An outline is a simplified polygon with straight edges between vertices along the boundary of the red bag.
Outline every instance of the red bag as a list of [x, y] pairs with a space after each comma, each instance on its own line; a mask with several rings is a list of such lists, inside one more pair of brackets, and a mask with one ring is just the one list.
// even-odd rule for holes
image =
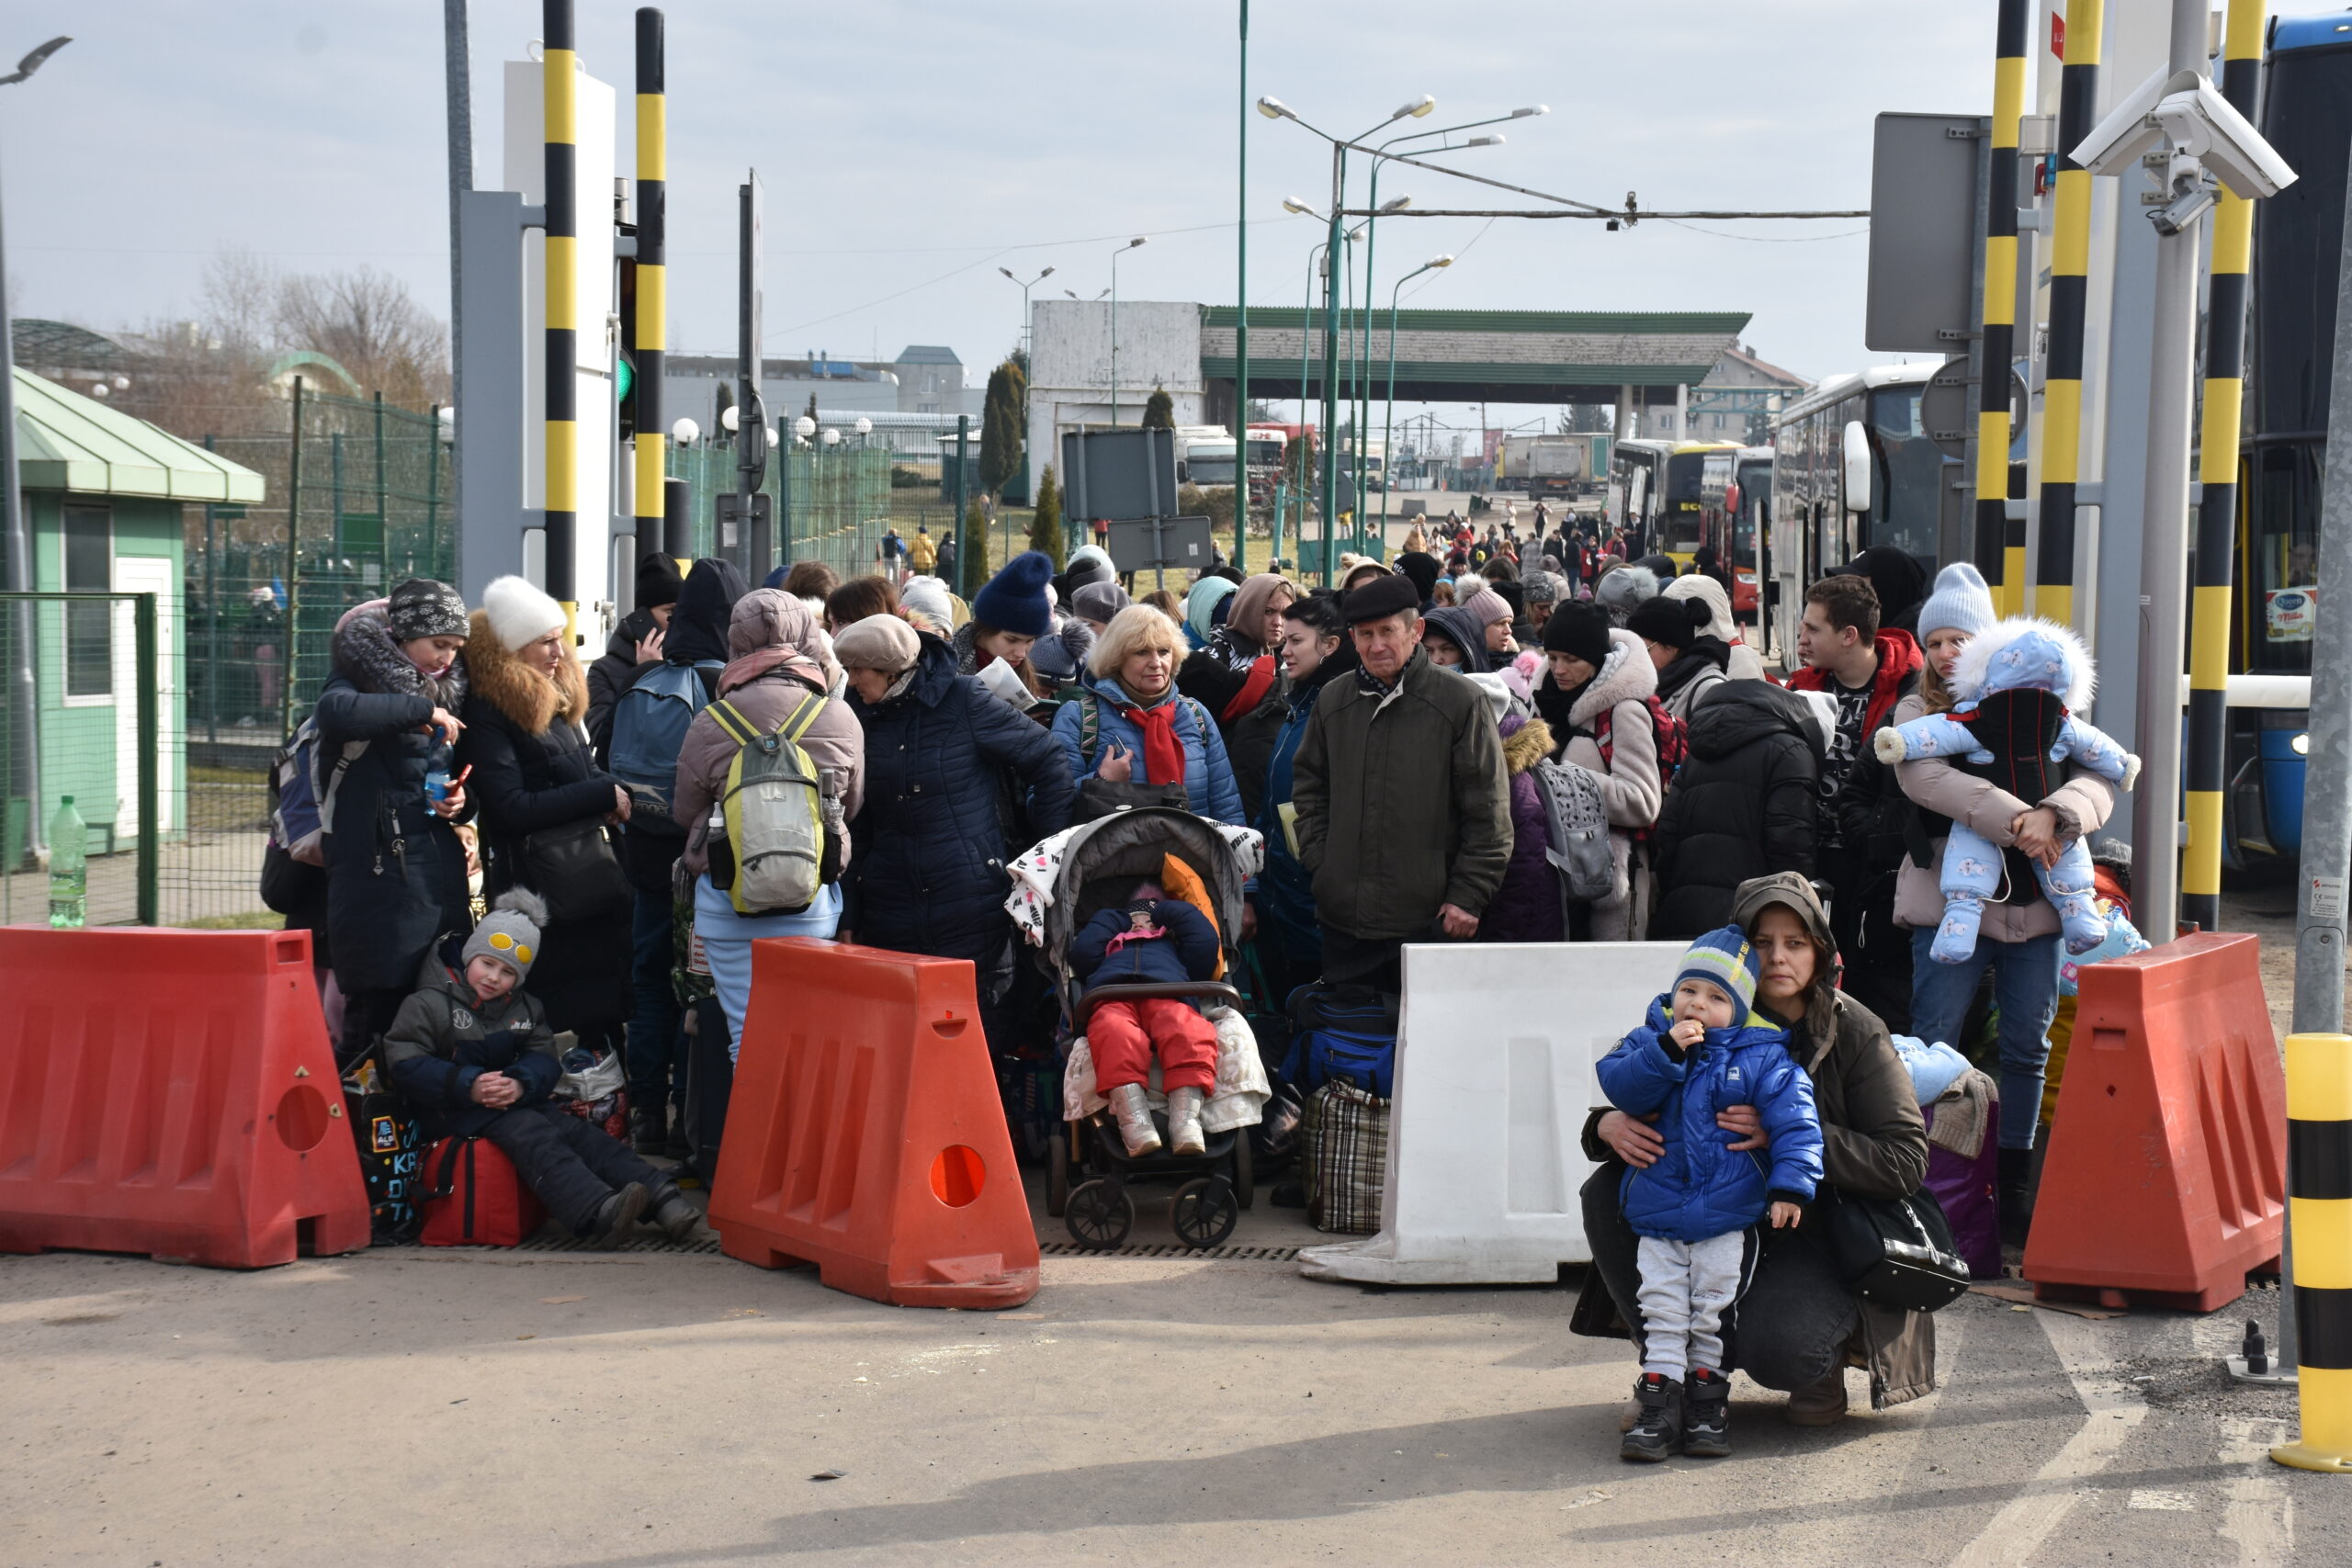
[[424, 1166], [431, 1185], [424, 1204], [424, 1220], [420, 1240], [425, 1246], [463, 1246], [515, 1247], [536, 1232], [547, 1219], [544, 1205], [523, 1182], [508, 1156], [486, 1137], [447, 1137], [434, 1145]]

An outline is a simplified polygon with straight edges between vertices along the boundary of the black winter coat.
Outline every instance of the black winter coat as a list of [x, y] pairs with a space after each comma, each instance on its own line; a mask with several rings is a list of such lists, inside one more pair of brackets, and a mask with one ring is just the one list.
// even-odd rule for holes
[[1692, 938], [1729, 922], [1735, 888], [1749, 878], [1782, 872], [1815, 874], [1818, 753], [1802, 700], [1768, 682], [1742, 681], [1721, 684], [1688, 718], [1689, 753], [1667, 795], [1654, 837], [1658, 898], [1649, 931], [1653, 941]]
[[633, 684], [638, 669], [637, 645], [655, 629], [657, 624], [650, 609], [638, 609], [622, 618], [609, 638], [605, 653], [590, 664], [586, 672], [588, 701], [584, 722], [594, 757], [599, 767], [607, 765], [614, 709], [621, 694]]
[[343, 775], [326, 842], [327, 918], [336, 983], [345, 993], [411, 989], [422, 960], [443, 931], [469, 930], [465, 856], [452, 828], [430, 810], [424, 790], [427, 771], [450, 768], [450, 747], [423, 730], [438, 701], [458, 702], [466, 687], [455, 667], [435, 694], [423, 676], [400, 654], [379, 613], [361, 613], [338, 628], [334, 640], [334, 667], [315, 705], [323, 765], [348, 741], [368, 743]]
[[[473, 770], [467, 784], [478, 816], [484, 863], [484, 894], [490, 899], [517, 883], [522, 840], [531, 833], [614, 811], [616, 781], [596, 766], [577, 726], [587, 699], [579, 667], [566, 661], [553, 682], [524, 668], [497, 640], [478, 611], [465, 656], [472, 685], [461, 716], [466, 727], [456, 751], [458, 762]], [[552, 1028], [600, 1038], [617, 1030], [629, 1012], [630, 917], [627, 909], [602, 919], [549, 926], [525, 986], [546, 1002]]]
[[861, 943], [928, 955], [986, 962], [1001, 950], [1012, 923], [1003, 906], [1011, 888], [1008, 860], [1028, 845], [1009, 843], [1001, 801], [1003, 784], [1025, 803], [1028, 829], [1040, 839], [1068, 826], [1076, 792], [1062, 749], [1050, 732], [990, 694], [974, 677], [958, 676], [950, 645], [925, 633], [911, 682], [899, 695], [870, 705], [852, 693], [847, 700], [865, 729], [864, 803], [850, 829], [855, 851], [842, 882], [845, 902], [842, 924]]

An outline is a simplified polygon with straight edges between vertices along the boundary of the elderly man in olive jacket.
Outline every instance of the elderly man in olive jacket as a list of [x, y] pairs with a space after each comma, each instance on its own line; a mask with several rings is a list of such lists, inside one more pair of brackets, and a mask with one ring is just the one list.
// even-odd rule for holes
[[1324, 978], [1399, 990], [1399, 947], [1406, 941], [1473, 938], [1488, 902], [1500, 886], [1511, 847], [1509, 787], [1495, 716], [1487, 696], [1474, 682], [1431, 663], [1423, 650], [1416, 590], [1408, 577], [1376, 578], [1345, 596], [1341, 606], [1363, 666], [1354, 677], [1334, 682], [1318, 702], [1295, 756], [1293, 792], [1299, 860], [1310, 874], [1324, 941]]

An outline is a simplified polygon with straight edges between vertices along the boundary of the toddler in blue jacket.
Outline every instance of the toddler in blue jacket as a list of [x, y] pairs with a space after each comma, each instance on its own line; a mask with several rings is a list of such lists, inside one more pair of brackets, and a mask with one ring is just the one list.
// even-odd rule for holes
[[[1637, 1236], [1643, 1372], [1635, 1390], [1641, 1411], [1620, 1448], [1623, 1459], [1656, 1462], [1677, 1451], [1711, 1458], [1729, 1453], [1722, 1319], [1752, 1274], [1758, 1223], [1768, 1216], [1775, 1229], [1797, 1224], [1821, 1178], [1823, 1141], [1807, 1077], [1788, 1054], [1784, 1031], [1757, 1020], [1751, 1009], [1761, 962], [1742, 930], [1732, 925], [1700, 937], [1685, 953], [1673, 990], [1651, 1002], [1645, 1023], [1628, 1032], [1597, 1067], [1600, 1086], [1617, 1110], [1655, 1122], [1665, 1150], [1650, 1166], [1626, 1169], [1621, 1190], [1623, 1212]], [[1734, 1150], [1739, 1136], [1718, 1126], [1717, 1114], [1736, 1104], [1756, 1107], [1769, 1143], [1765, 1150]]]

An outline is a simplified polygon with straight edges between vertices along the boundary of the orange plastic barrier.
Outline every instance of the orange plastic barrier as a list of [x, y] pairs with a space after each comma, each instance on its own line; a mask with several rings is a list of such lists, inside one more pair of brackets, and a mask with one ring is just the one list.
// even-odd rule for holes
[[307, 931], [65, 931], [0, 929], [0, 1253], [63, 1248], [128, 1252], [222, 1267], [255, 1268], [368, 1247], [371, 1215], [312, 975]]
[[2211, 933], [2194, 936], [2082, 970], [2076, 1021], [2024, 1259], [2024, 1275], [2045, 1298], [2092, 1295], [2115, 1306], [2131, 1300], [2208, 1313], [2243, 1295], [2247, 1271], [2277, 1264], [2285, 1209], [2285, 1080], [2260, 976], [2258, 939], [2251, 935]]
[[707, 1214], [727, 1255], [767, 1268], [813, 1262], [826, 1286], [897, 1305], [1007, 1308], [1029, 1301], [1039, 1286], [1039, 1250], [977, 1010], [972, 964], [797, 938], [753, 943], [753, 983]]

